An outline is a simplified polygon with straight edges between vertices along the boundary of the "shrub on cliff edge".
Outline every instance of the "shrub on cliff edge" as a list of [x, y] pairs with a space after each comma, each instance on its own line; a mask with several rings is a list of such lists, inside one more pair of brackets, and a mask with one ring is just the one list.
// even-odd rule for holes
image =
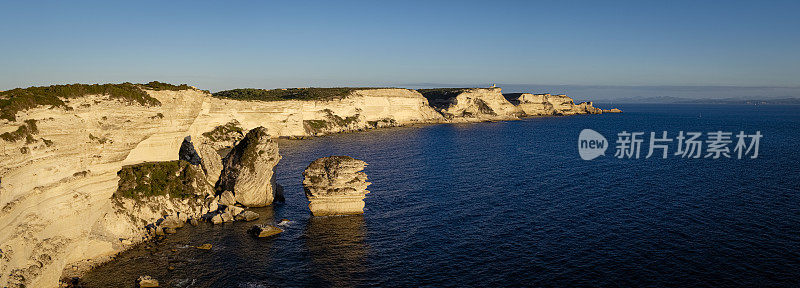
[[148, 106], [157, 106], [161, 105], [160, 101], [150, 96], [135, 84], [126, 82], [119, 84], [78, 84], [56, 85], [39, 87], [19, 88], [6, 91], [0, 92], [0, 119], [6, 119], [12, 121], [16, 120], [15, 113], [43, 105], [48, 105], [56, 107], [67, 107], [62, 99], [76, 98], [91, 95], [106, 95], [112, 99], [120, 100], [132, 104], [138, 104]]
[[262, 89], [246, 88], [221, 91], [213, 94], [214, 97], [238, 100], [280, 101], [285, 100], [304, 100], [308, 101], [317, 100], [322, 101], [342, 99], [354, 91], [358, 90], [379, 89], [372, 87], [345, 87], [323, 88], [313, 88], [299, 88], [277, 89]]

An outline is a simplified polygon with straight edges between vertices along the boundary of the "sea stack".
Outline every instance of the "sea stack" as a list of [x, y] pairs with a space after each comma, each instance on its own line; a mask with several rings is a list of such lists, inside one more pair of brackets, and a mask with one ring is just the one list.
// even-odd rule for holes
[[258, 127], [250, 130], [247, 134], [222, 161], [223, 169], [216, 186], [217, 193], [221, 194], [226, 191], [231, 191], [237, 203], [249, 207], [260, 207], [270, 205], [275, 198], [276, 191], [275, 174], [275, 167], [280, 159], [277, 143], [271, 139], [265, 127]]
[[362, 171], [368, 163], [348, 156], [332, 156], [318, 159], [312, 162], [306, 169], [303, 174], [305, 178], [303, 182], [305, 193], [309, 201], [309, 208], [314, 216], [349, 215], [363, 214], [364, 202], [365, 195], [370, 192], [365, 189], [372, 183], [367, 182], [367, 175]]

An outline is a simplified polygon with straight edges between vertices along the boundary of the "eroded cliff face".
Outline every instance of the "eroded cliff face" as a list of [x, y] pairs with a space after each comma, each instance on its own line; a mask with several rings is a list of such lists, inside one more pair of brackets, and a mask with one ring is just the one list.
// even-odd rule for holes
[[117, 190], [112, 194], [111, 201], [114, 207], [114, 213], [107, 213], [96, 228], [96, 233], [119, 238], [122, 245], [128, 245], [144, 240], [149, 236], [170, 233], [169, 229], [179, 228], [190, 219], [198, 219], [206, 212], [203, 208], [206, 200], [213, 196], [213, 186], [207, 182], [205, 174], [200, 166], [181, 160], [152, 162], [124, 166], [118, 174], [120, 179]]
[[419, 90], [440, 113], [450, 122], [466, 122], [519, 119], [522, 114], [522, 110], [507, 101], [501, 92], [501, 88], [494, 87], [492, 88], [465, 88], [423, 89]]
[[[220, 148], [231, 147], [253, 128], [264, 126], [272, 137], [300, 137], [419, 123], [463, 122], [516, 119], [525, 110], [506, 101], [498, 88], [468, 89], [444, 100], [446, 105], [432, 107], [427, 99], [417, 91], [405, 89], [358, 89], [342, 99], [327, 101], [243, 101], [214, 98], [209, 93], [195, 89], [175, 91], [145, 91], [161, 103], [157, 106], [141, 106], [99, 95], [68, 99], [65, 107], [40, 106], [17, 113], [14, 121], [0, 119], [0, 134], [8, 132], [0, 142], [0, 254], [0, 286], [54, 287], [65, 269], [88, 260], [101, 260], [142, 240], [147, 232], [145, 226], [168, 214], [191, 216], [208, 212], [208, 195], [200, 207], [196, 197], [182, 198], [155, 195], [143, 202], [132, 200], [113, 200], [120, 183], [119, 173], [125, 166], [157, 161], [176, 161], [183, 139], [190, 135], [201, 158], [201, 165], [192, 165], [180, 171], [204, 172], [206, 184], [196, 180], [197, 191], [206, 191], [208, 184], [213, 188], [223, 165], [211, 156]], [[591, 105], [567, 105], [571, 100], [559, 99], [552, 109], [562, 111], [587, 111]]]
[[235, 119], [240, 127], [247, 130], [260, 126], [266, 127], [273, 137], [293, 137], [316, 136], [341, 132], [420, 123], [435, 123], [444, 121], [443, 117], [428, 105], [428, 101], [416, 91], [407, 89], [366, 89], [353, 91], [347, 98], [328, 101], [301, 101], [297, 100], [279, 101], [246, 101], [212, 98], [207, 101], [191, 130], [193, 135], [205, 132], [214, 127], [224, 125]]
[[561, 115], [592, 114], [600, 114], [603, 112], [600, 108], [593, 107], [592, 102], [584, 102], [577, 104], [574, 103], [573, 99], [565, 95], [538, 94], [522, 93], [512, 93], [504, 95], [506, 99], [517, 107], [523, 112], [525, 116], [538, 116]]
[[[121, 241], [102, 232], [103, 216], [116, 212], [110, 199], [113, 192], [117, 190], [117, 173], [123, 165], [148, 160], [175, 160], [182, 136], [198, 114], [202, 102], [196, 100], [206, 94], [196, 90], [180, 91], [149, 91], [150, 94], [162, 101], [162, 106], [131, 105], [101, 96], [90, 96], [74, 99], [67, 103], [69, 108], [51, 108], [42, 106], [17, 114], [16, 121], [2, 123], [2, 130], [14, 130], [25, 121], [36, 120], [37, 132], [31, 134], [31, 141], [0, 141], [3, 147], [0, 156], [0, 230], [0, 248], [2, 252], [0, 263], [0, 286], [51, 287], [57, 285], [62, 270], [67, 264], [86, 259], [99, 258], [124, 248]], [[149, 141], [150, 145], [140, 146], [145, 140], [154, 138], [160, 141]], [[160, 149], [175, 151], [168, 158]]]

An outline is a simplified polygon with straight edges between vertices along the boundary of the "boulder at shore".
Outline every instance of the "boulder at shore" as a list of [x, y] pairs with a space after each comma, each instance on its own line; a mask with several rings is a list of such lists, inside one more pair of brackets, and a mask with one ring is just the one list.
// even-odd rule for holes
[[276, 191], [275, 174], [275, 167], [280, 159], [277, 143], [271, 139], [265, 127], [258, 127], [250, 130], [247, 134], [222, 161], [223, 169], [216, 187], [217, 194], [228, 190], [232, 192], [236, 202], [248, 207], [260, 207], [270, 205], [275, 198]]
[[303, 182], [305, 193], [310, 202], [309, 208], [314, 216], [347, 215], [363, 214], [364, 202], [365, 195], [370, 192], [365, 189], [372, 183], [367, 182], [367, 175], [362, 171], [368, 163], [348, 156], [332, 156], [318, 159], [312, 162], [303, 173], [305, 177]]
[[278, 234], [283, 232], [283, 229], [271, 224], [265, 224], [263, 225], [255, 225], [248, 230], [251, 234], [255, 236], [260, 238], [267, 237]]
[[150, 276], [146, 275], [142, 275], [144, 276], [140, 276], [137, 280], [138, 287], [143, 288], [160, 287], [158, 281]]

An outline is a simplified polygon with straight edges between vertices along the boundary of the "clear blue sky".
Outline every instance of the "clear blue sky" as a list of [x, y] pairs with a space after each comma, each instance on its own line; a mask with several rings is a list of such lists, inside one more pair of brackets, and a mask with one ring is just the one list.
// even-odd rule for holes
[[241, 87], [302, 87], [306, 86], [399, 85], [418, 83], [480, 84], [499, 83], [565, 85], [687, 85], [800, 86], [800, 1], [608, 1], [392, 1], [51, 1], [3, 1], [0, 17], [0, 90], [37, 85], [69, 83], [143, 82], [153, 80], [190, 84], [213, 91]]

